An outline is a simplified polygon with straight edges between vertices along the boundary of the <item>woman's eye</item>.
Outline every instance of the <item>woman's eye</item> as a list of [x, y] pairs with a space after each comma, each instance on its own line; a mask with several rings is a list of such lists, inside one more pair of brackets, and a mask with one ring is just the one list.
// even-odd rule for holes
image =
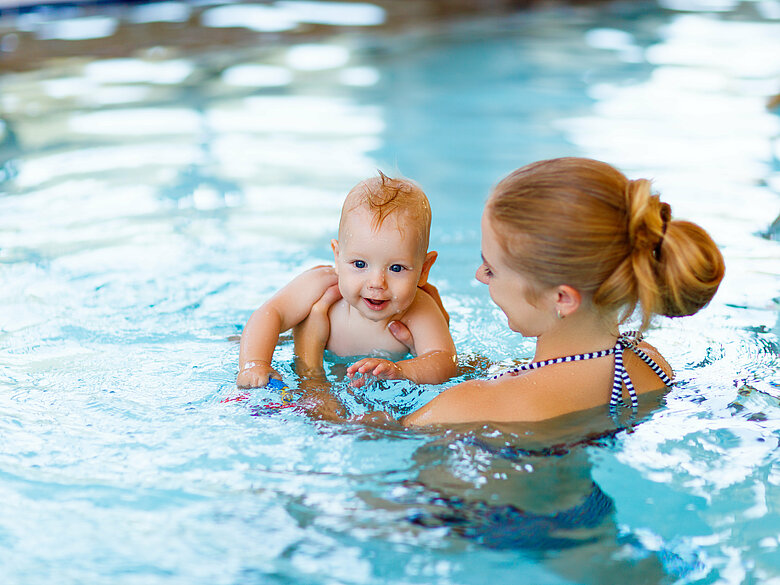
[[355, 260], [352, 264], [356, 267], [354, 268], [362, 269], [366, 267], [367, 265], [365, 261], [361, 260]]
[[394, 264], [390, 266], [390, 270], [397, 273], [402, 272], [404, 269], [405, 268], [401, 265], [397, 264]]

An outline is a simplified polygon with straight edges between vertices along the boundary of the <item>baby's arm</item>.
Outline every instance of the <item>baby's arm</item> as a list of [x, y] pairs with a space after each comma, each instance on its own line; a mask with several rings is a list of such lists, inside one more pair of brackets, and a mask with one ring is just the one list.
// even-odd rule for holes
[[[455, 347], [445, 318], [440, 308], [428, 294], [418, 291], [415, 301], [402, 321], [408, 328], [414, 341], [414, 346], [418, 354], [415, 358], [394, 363], [390, 361], [377, 358], [367, 358], [359, 361], [348, 368], [347, 375], [353, 377], [358, 373], [386, 379], [406, 378], [416, 383], [431, 384], [441, 384], [457, 374], [457, 357]], [[359, 379], [352, 383], [356, 386], [361, 386], [363, 382]]]
[[320, 298], [325, 290], [338, 281], [332, 267], [321, 266], [306, 271], [294, 279], [254, 312], [248, 321], [242, 333], [239, 356], [239, 372], [236, 385], [243, 388], [265, 386], [270, 376], [281, 378], [271, 365], [274, 349], [281, 333], [293, 327], [305, 319], [313, 306]]

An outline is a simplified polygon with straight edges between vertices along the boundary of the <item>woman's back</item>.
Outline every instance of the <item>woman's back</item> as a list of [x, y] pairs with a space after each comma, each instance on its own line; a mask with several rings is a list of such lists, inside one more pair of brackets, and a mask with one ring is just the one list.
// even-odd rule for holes
[[[490, 380], [473, 380], [451, 388], [405, 419], [406, 424], [432, 424], [455, 421], [460, 422], [488, 422], [539, 421], [601, 406], [609, 408], [615, 374], [615, 355], [608, 356], [552, 364], [536, 369], [508, 373]], [[624, 351], [623, 360], [627, 372], [637, 393], [641, 394], [664, 389], [666, 385], [653, 369], [632, 351]], [[643, 342], [638, 345], [670, 378], [673, 374], [671, 367], [653, 346]], [[623, 385], [623, 398], [628, 404], [629, 398], [627, 388]]]

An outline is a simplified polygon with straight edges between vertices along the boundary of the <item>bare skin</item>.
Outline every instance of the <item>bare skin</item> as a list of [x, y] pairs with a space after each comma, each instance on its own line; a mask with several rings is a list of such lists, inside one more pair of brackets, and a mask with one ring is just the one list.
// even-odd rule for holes
[[[323, 375], [322, 358], [330, 333], [331, 320], [329, 313], [334, 303], [342, 298], [337, 285], [332, 285], [325, 290], [319, 300], [315, 303], [306, 319], [294, 328], [294, 336], [296, 356], [296, 369], [300, 374], [311, 377]], [[402, 368], [419, 367], [426, 368], [439, 366], [435, 360], [429, 360], [424, 353], [415, 360], [406, 360], [394, 364], [388, 360], [366, 358], [350, 366], [346, 372], [349, 377], [354, 378], [358, 373], [388, 379], [397, 371], [403, 372]], [[417, 354], [413, 336], [403, 321], [391, 321], [386, 328], [401, 345], [405, 353]], [[445, 309], [436, 287], [427, 282], [419, 287], [419, 294], [429, 297], [438, 309], [447, 324], [449, 324], [449, 315]], [[354, 387], [362, 386], [364, 381], [361, 377], [354, 380]], [[426, 306], [431, 304], [426, 298]]]
[[[590, 360], [563, 363], [500, 378], [496, 380], [472, 380], [447, 388], [429, 403], [402, 419], [401, 423], [406, 426], [416, 426], [487, 422], [525, 422], [540, 421], [607, 404], [610, 398], [614, 371], [614, 356]], [[492, 300], [505, 312], [510, 329], [537, 339], [534, 362], [614, 347], [618, 337], [617, 317], [606, 316], [594, 307], [586, 296], [568, 285], [547, 288], [537, 295], [533, 304], [526, 299], [530, 280], [512, 270], [507, 263], [496, 236], [488, 222], [483, 220], [483, 263], [477, 271], [476, 279], [489, 286]], [[665, 385], [651, 368], [630, 351], [625, 351], [624, 363], [638, 394], [661, 390]], [[392, 323], [390, 330], [399, 341], [409, 347], [414, 347], [415, 336], [402, 322]], [[673, 373], [670, 366], [655, 348], [645, 342], [640, 347], [671, 377]], [[365, 419], [373, 424], [393, 422], [385, 413], [373, 413]]]
[[[540, 421], [609, 403], [615, 359], [610, 356], [593, 360], [558, 364], [512, 376], [505, 376], [496, 380], [472, 380], [450, 387], [427, 404], [403, 419], [402, 423], [407, 426], [488, 421], [495, 422], [525, 422]], [[632, 352], [624, 352], [624, 363], [638, 394], [662, 389], [664, 385], [655, 373]], [[661, 366], [667, 375], [672, 375], [672, 370], [656, 349], [643, 342], [640, 347]]]
[[[608, 404], [614, 372], [614, 357], [609, 357], [557, 364], [511, 376], [504, 376], [494, 380], [472, 380], [448, 388], [426, 405], [404, 418], [402, 423], [409, 426], [486, 421], [501, 422], [539, 421]], [[482, 223], [483, 263], [477, 271], [476, 279], [489, 286], [491, 298], [502, 309], [512, 330], [537, 339], [534, 362], [608, 348], [615, 345], [618, 335], [618, 318], [603, 315], [581, 291], [567, 285], [548, 287], [537, 294], [531, 304], [527, 292], [534, 283], [511, 268], [497, 234], [485, 214]], [[659, 377], [643, 362], [631, 352], [624, 352], [624, 363], [638, 393], [650, 392], [665, 387]], [[640, 347], [671, 377], [672, 371], [668, 364], [652, 346], [643, 343]]]
[[406, 355], [407, 347], [396, 340], [388, 329], [388, 323], [401, 321], [414, 335], [417, 356], [397, 362], [390, 359], [368, 358], [357, 363], [357, 368], [382, 378], [406, 378], [418, 383], [441, 383], [455, 375], [457, 368], [455, 348], [445, 319], [436, 302], [417, 287], [425, 284], [437, 254], [422, 249], [419, 230], [411, 229], [411, 219], [399, 211], [389, 215], [380, 226], [374, 228], [368, 210], [358, 207], [345, 213], [340, 226], [340, 238], [332, 242], [335, 264], [333, 268], [320, 267], [304, 272], [277, 293], [251, 316], [242, 334], [237, 383], [238, 387], [258, 387], [267, 384], [269, 377], [281, 378], [271, 365], [274, 348], [282, 332], [293, 327], [299, 365], [304, 373], [318, 375], [322, 368], [322, 355], [325, 348], [339, 356], [364, 355], [378, 350], [390, 355]]
[[312, 308], [322, 296], [324, 291], [337, 282], [337, 277], [332, 267], [320, 266], [306, 271], [297, 277], [254, 312], [248, 321], [242, 334], [239, 355], [239, 373], [236, 382], [239, 388], [261, 387], [268, 383], [270, 377], [281, 379], [281, 377], [271, 365], [272, 356], [280, 334], [297, 325], [308, 316]]

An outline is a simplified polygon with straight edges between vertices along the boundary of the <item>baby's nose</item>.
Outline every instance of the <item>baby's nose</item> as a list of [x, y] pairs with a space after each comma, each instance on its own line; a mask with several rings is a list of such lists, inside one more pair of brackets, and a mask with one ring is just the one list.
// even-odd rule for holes
[[385, 284], [385, 278], [384, 271], [380, 270], [375, 270], [370, 274], [369, 281], [369, 286], [373, 288], [384, 288]]

